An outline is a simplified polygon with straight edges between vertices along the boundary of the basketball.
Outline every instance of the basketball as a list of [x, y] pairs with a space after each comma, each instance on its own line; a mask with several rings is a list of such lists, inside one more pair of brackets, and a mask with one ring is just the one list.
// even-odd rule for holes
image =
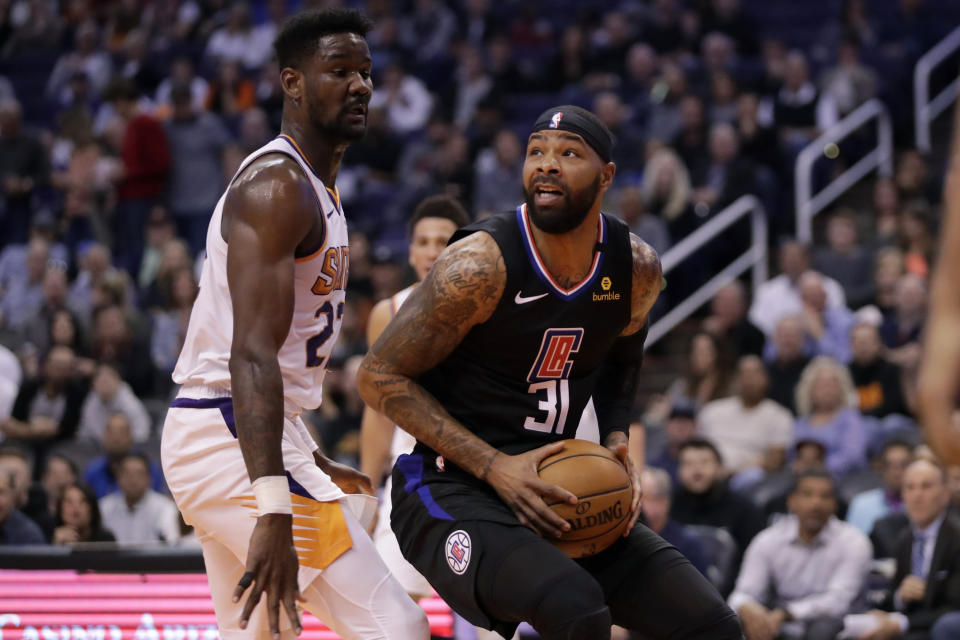
[[598, 444], [583, 440], [566, 440], [564, 450], [544, 459], [538, 466], [539, 477], [544, 481], [562, 487], [577, 496], [578, 504], [554, 503], [548, 504], [553, 511], [569, 522], [572, 528], [560, 538], [550, 540], [573, 559], [596, 554], [610, 546], [622, 534], [629, 520], [632, 494], [632, 483], [627, 471], [611, 450]]

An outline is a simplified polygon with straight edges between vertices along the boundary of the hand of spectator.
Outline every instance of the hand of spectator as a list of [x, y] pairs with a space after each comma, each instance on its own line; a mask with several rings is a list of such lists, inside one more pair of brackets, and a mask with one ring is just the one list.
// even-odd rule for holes
[[824, 333], [824, 325], [822, 315], [819, 311], [809, 306], [804, 305], [803, 312], [804, 325], [807, 332], [817, 339], [820, 339]]
[[650, 425], [662, 425], [667, 419], [671, 411], [671, 399], [664, 395], [658, 395], [653, 397], [648, 405], [647, 411], [644, 417], [644, 423]]
[[70, 544], [75, 543], [79, 541], [79, 534], [75, 528], [68, 526], [60, 526], [55, 529], [52, 542], [57, 545]]
[[30, 419], [30, 425], [31, 437], [37, 439], [46, 439], [55, 436], [59, 430], [59, 423], [49, 416], [37, 415]]
[[859, 636], [857, 640], [892, 640], [901, 635], [901, 630], [897, 620], [886, 612], [875, 610], [870, 613], [878, 619], [878, 626], [870, 631]]
[[921, 345], [917, 342], [912, 342], [895, 349], [888, 350], [888, 359], [899, 366], [907, 372], [915, 371], [919, 364], [922, 354], [922, 350]]
[[748, 640], [773, 640], [778, 632], [773, 628], [770, 613], [765, 607], [752, 601], [741, 606], [737, 612], [743, 624], [745, 634]]
[[703, 203], [711, 206], [718, 200], [719, 195], [715, 189], [711, 187], [701, 187], [694, 190], [691, 200], [695, 203]]
[[925, 596], [925, 581], [916, 576], [909, 575], [902, 582], [898, 590], [899, 597], [904, 603], [915, 602], [923, 600]]
[[783, 624], [789, 617], [787, 612], [784, 609], [778, 608], [768, 612], [767, 618], [774, 637], [778, 635]]
[[570, 524], [548, 507], [547, 502], [565, 502], [576, 505], [576, 497], [571, 493], [555, 485], [544, 482], [539, 477], [537, 470], [539, 462], [547, 457], [563, 450], [564, 446], [563, 442], [555, 442], [518, 455], [496, 454], [492, 460], [485, 478], [516, 516], [521, 524], [529, 527], [543, 536], [557, 538], [570, 529]]

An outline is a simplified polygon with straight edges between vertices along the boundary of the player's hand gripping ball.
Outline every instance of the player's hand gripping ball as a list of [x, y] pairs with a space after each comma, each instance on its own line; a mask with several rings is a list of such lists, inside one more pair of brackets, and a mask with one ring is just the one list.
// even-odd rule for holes
[[611, 450], [598, 444], [583, 440], [566, 440], [564, 450], [542, 460], [538, 467], [539, 477], [544, 481], [559, 486], [578, 497], [578, 504], [556, 503], [547, 504], [552, 510], [570, 523], [571, 528], [558, 539], [550, 540], [573, 559], [593, 555], [607, 548], [621, 536], [630, 519], [630, 509], [632, 497], [632, 483], [627, 471]]

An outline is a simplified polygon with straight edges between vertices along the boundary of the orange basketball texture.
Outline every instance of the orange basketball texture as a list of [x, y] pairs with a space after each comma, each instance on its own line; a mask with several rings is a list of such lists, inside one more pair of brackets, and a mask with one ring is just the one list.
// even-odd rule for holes
[[538, 466], [539, 477], [544, 481], [562, 487], [578, 497], [578, 504], [552, 503], [548, 505], [573, 527], [560, 538], [550, 540], [573, 559], [596, 554], [611, 545], [621, 536], [629, 520], [632, 491], [631, 479], [615, 454], [606, 447], [584, 440], [566, 440], [564, 450], [544, 459]]

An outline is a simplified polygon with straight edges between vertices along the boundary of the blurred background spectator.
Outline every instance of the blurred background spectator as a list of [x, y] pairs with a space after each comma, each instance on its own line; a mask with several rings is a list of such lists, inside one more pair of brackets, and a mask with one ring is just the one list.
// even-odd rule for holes
[[[914, 421], [915, 374], [927, 315], [927, 278], [936, 258], [947, 131], [935, 121], [932, 151], [914, 148], [913, 65], [960, 21], [960, 4], [946, 0], [836, 0], [802, 3], [737, 0], [564, 1], [412, 0], [406, 3], [357, 0], [378, 22], [369, 40], [375, 89], [365, 137], [346, 152], [336, 185], [351, 225], [351, 272], [341, 334], [324, 386], [321, 410], [304, 414], [324, 449], [343, 462], [355, 465], [361, 404], [352, 379], [367, 346], [363, 330], [374, 300], [387, 297], [415, 279], [407, 264], [407, 218], [421, 198], [443, 192], [459, 198], [475, 219], [515, 208], [522, 200], [521, 169], [531, 120], [550, 105], [571, 103], [594, 109], [614, 134], [617, 177], [603, 205], [664, 256], [742, 195], [754, 194], [765, 208], [773, 277], [754, 288], [747, 278], [722, 277], [713, 295], [701, 294], [691, 316], [647, 351], [634, 415], [643, 419], [647, 463], [665, 471], [645, 473], [647, 521], [688, 553], [722, 590], [732, 587], [739, 557], [723, 570], [717, 559], [727, 534], [738, 557], [764, 527], [801, 518], [793, 493], [795, 474], [823, 469], [833, 477], [834, 512], [821, 481], [808, 503], [826, 532], [843, 513], [874, 541], [876, 557], [896, 557], [898, 537], [912, 525], [898, 501], [903, 470], [923, 432]], [[211, 211], [244, 157], [278, 134], [283, 98], [271, 41], [285, 17], [311, 3], [293, 1], [146, 3], [142, 2], [0, 2], [0, 468], [13, 472], [12, 503], [49, 541], [128, 540], [175, 542], [181, 533], [157, 466], [160, 425], [174, 388], [170, 380], [196, 293]], [[873, 97], [886, 104], [894, 129], [893, 176], [866, 176], [816, 220], [811, 243], [795, 240], [795, 159], [802, 146]], [[672, 269], [651, 321], [668, 314], [750, 247], [748, 228], [736, 223]], [[874, 133], [865, 126], [839, 145], [838, 158], [819, 157], [812, 168], [815, 191], [872, 149]], [[798, 574], [777, 587], [779, 593], [821, 598], [830, 588]], [[933, 91], [949, 82], [957, 61], [951, 57], [930, 81]], [[952, 468], [954, 504], [960, 510], [960, 471]], [[99, 506], [77, 482], [78, 471], [103, 501]], [[860, 538], [848, 537], [848, 556], [860, 553]]]

